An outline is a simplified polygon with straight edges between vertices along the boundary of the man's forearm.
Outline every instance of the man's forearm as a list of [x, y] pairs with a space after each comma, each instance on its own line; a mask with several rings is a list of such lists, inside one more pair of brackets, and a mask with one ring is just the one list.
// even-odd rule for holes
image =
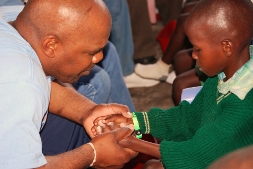
[[93, 150], [91, 146], [87, 144], [84, 145], [78, 148], [68, 152], [53, 156], [46, 156], [47, 162], [47, 164], [38, 168], [39, 169], [69, 169], [71, 168], [80, 169], [78, 168], [83, 169], [88, 168], [89, 166], [92, 162], [94, 158], [94, 154]]
[[52, 82], [51, 89], [51, 94], [49, 107], [49, 111], [52, 113], [63, 117], [78, 123], [82, 125], [85, 118], [91, 111], [96, 105], [96, 104], [87, 98], [77, 92], [74, 88], [65, 86], [61, 84], [61, 85], [55, 82]]

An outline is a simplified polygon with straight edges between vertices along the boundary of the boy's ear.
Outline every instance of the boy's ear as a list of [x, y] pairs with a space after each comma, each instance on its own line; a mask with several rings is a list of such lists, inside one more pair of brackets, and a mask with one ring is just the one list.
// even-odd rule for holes
[[231, 56], [233, 52], [234, 48], [234, 45], [232, 41], [230, 40], [223, 40], [222, 43], [222, 47], [223, 51], [227, 57]]
[[51, 58], [55, 57], [55, 51], [56, 51], [59, 40], [58, 39], [55, 35], [49, 35], [45, 36], [42, 40], [42, 50], [45, 55]]

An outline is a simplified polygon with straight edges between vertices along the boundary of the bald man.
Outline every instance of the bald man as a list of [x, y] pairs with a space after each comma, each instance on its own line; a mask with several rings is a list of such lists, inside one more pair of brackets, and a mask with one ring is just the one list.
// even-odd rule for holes
[[[113, 104], [107, 105], [97, 105], [76, 92], [72, 88], [64, 87], [50, 80], [49, 76], [55, 77], [62, 82], [72, 83], [78, 80], [82, 75], [88, 75], [95, 63], [99, 62], [102, 58], [102, 49], [106, 45], [109, 34], [111, 22], [109, 13], [104, 4], [100, 1], [69, 1], [40, 1], [30, 1], [21, 13], [17, 16], [21, 8], [19, 7], [5, 7], [0, 10], [1, 14], [0, 23], [1, 38], [0, 41], [2, 45], [1, 49], [1, 63], [5, 64], [0, 68], [1, 76], [0, 81], [1, 87], [0, 91], [1, 99], [0, 113], [2, 117], [1, 122], [0, 141], [1, 146], [0, 163], [0, 168], [86, 168], [92, 164], [95, 168], [115, 166], [113, 168], [119, 168], [134, 156], [134, 152], [123, 149], [117, 144], [117, 140], [120, 140], [133, 132], [128, 128], [124, 128], [105, 135], [96, 137], [92, 140], [90, 145], [83, 145], [76, 149], [63, 154], [51, 156], [44, 156], [42, 152], [42, 145], [39, 133], [42, 129], [47, 116], [47, 112], [48, 106], [50, 112], [68, 119], [84, 126], [89, 133], [93, 120], [100, 114], [120, 113], [128, 110], [125, 106]], [[108, 153], [104, 148], [110, 146], [112, 152], [120, 152], [121, 156], [115, 153]]]

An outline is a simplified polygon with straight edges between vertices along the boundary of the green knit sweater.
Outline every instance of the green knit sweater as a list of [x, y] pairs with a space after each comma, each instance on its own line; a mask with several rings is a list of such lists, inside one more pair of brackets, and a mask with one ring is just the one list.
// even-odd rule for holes
[[247, 146], [253, 143], [253, 90], [251, 89], [244, 100], [240, 100], [237, 96], [232, 93], [226, 96], [217, 104], [218, 93], [217, 90], [218, 80], [217, 76], [208, 79], [202, 89], [191, 104], [185, 101], [182, 101], [179, 106], [171, 108], [167, 110], [162, 110], [158, 108], [152, 108], [148, 113], [140, 112], [136, 113], [142, 133], [149, 133], [158, 138], [163, 140], [160, 145], [161, 158], [164, 166], [168, 169], [201, 169], [205, 168], [220, 157], [236, 149]]

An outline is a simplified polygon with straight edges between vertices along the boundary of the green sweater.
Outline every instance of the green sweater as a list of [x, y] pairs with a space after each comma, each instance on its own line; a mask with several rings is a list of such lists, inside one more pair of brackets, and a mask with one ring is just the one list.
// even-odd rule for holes
[[161, 158], [164, 166], [169, 169], [201, 169], [205, 168], [220, 157], [236, 149], [250, 145], [253, 143], [253, 90], [251, 89], [246, 96], [244, 100], [240, 100], [234, 93], [227, 95], [217, 104], [218, 93], [217, 90], [218, 80], [217, 76], [208, 79], [202, 89], [191, 104], [185, 101], [182, 101], [179, 106], [171, 108], [167, 110], [162, 110], [158, 108], [153, 108], [148, 113], [140, 112], [136, 113], [142, 133], [149, 133], [158, 138], [163, 139], [160, 145]]

